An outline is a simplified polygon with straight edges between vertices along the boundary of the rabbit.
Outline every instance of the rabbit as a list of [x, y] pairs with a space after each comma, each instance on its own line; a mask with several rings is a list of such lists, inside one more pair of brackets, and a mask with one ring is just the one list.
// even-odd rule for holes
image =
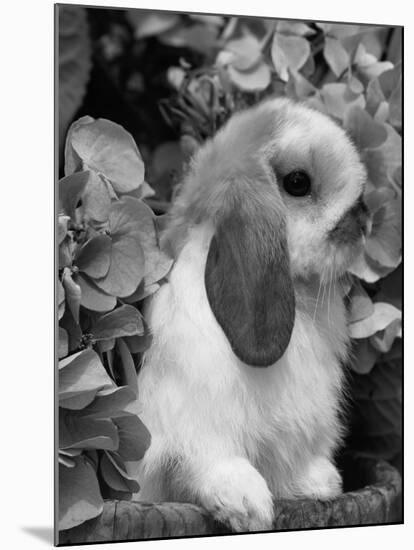
[[238, 113], [195, 153], [171, 210], [161, 243], [172, 251], [176, 260], [167, 281], [146, 305], [145, 315], [154, 339], [144, 358], [138, 381], [143, 419], [153, 438], [142, 461], [138, 478], [140, 501], [181, 501], [199, 504], [234, 531], [259, 531], [272, 529], [275, 499], [309, 497], [329, 500], [342, 492], [341, 477], [334, 463], [334, 455], [343, 438], [344, 368], [350, 346], [342, 281], [351, 262], [362, 249], [368, 215], [362, 197], [367, 174], [356, 150], [344, 131], [326, 115], [287, 98], [273, 98]]

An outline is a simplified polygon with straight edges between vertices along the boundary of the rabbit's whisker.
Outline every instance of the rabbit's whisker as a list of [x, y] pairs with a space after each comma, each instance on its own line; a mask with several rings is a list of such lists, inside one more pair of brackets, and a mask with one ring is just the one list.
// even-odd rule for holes
[[317, 311], [318, 306], [319, 302], [320, 295], [323, 283], [323, 275], [321, 275], [319, 282], [318, 292], [317, 294], [314, 312], [313, 317], [313, 323], [315, 323]]
[[327, 274], [328, 276], [329, 267], [325, 267], [323, 273], [323, 278], [324, 280], [326, 276], [326, 281], [324, 281], [323, 290], [321, 301], [322, 308], [324, 306], [325, 298], [325, 292], [327, 288], [328, 279]]
[[328, 301], [327, 308], [328, 306], [328, 325], [331, 326], [330, 323], [330, 310], [331, 292], [331, 288], [333, 277], [333, 266], [331, 266], [329, 272], [329, 280], [328, 293], [327, 297]]

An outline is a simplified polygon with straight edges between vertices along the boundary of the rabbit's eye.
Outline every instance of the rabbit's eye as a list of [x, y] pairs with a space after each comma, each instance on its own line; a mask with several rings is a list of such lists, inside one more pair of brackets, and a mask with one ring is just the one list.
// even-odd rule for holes
[[289, 173], [283, 179], [283, 186], [286, 192], [292, 196], [299, 197], [307, 195], [310, 191], [311, 187], [311, 183], [309, 175], [305, 172], [301, 170], [297, 170]]

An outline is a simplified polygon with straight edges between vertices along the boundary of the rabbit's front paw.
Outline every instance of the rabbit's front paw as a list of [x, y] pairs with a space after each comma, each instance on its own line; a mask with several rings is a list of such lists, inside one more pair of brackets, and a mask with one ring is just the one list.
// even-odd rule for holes
[[323, 500], [334, 498], [342, 492], [342, 480], [338, 471], [329, 459], [322, 457], [317, 457], [309, 465], [305, 474], [301, 479], [300, 486], [300, 491], [302, 495]]
[[200, 494], [200, 501], [203, 506], [212, 513], [217, 520], [228, 525], [235, 531], [259, 531], [271, 529], [273, 520], [273, 503], [272, 496], [265, 481], [258, 471], [246, 460], [241, 457], [212, 465], [204, 479]]

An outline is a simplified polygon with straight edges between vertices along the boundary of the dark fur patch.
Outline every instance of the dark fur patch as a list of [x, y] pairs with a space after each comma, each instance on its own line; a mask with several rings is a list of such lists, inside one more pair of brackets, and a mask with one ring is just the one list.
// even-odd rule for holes
[[366, 225], [368, 217], [368, 210], [361, 196], [351, 208], [346, 211], [337, 224], [330, 233], [330, 237], [337, 242], [343, 244], [349, 244], [358, 241], [366, 230]]
[[227, 208], [223, 218], [218, 221], [215, 233], [210, 244], [205, 271], [205, 281], [207, 294], [212, 311], [227, 337], [236, 356], [245, 363], [252, 366], [265, 367], [274, 364], [284, 353], [290, 340], [295, 314], [295, 302], [293, 284], [291, 278], [283, 218], [269, 204], [249, 201], [236, 199], [231, 209]]

